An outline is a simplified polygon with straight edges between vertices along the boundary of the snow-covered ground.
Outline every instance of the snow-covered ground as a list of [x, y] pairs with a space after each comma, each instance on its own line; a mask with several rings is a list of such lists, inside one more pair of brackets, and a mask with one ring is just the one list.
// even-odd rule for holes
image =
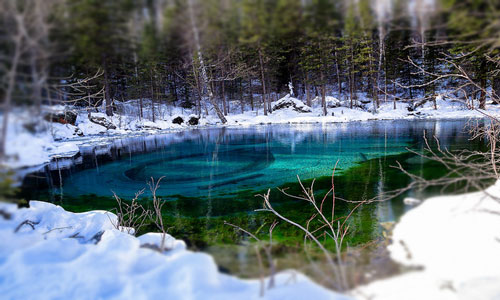
[[[60, 207], [46, 202], [30, 201], [30, 208], [17, 209], [15, 205], [0, 203], [0, 288], [0, 298], [7, 299], [208, 299], [349, 299], [349, 297], [334, 293], [316, 284], [303, 275], [293, 270], [281, 272], [275, 276], [276, 287], [267, 290], [269, 278], [265, 278], [264, 297], [260, 297], [261, 291], [261, 283], [260, 279], [244, 280], [220, 273], [212, 257], [208, 255], [187, 250], [184, 242], [167, 236], [166, 245], [169, 249], [162, 253], [144, 245], [159, 245], [161, 238], [160, 234], [151, 233], [136, 237], [114, 228], [111, 221], [116, 219], [115, 215], [102, 211], [94, 211], [77, 214], [65, 211]], [[26, 219], [33, 223], [21, 225]]]
[[[379, 120], [412, 119], [439, 119], [480, 118], [485, 116], [479, 111], [467, 109], [462, 103], [446, 101], [438, 97], [437, 105], [438, 109], [434, 109], [433, 103], [429, 102], [412, 112], [408, 111], [408, 103], [398, 102], [394, 110], [392, 102], [382, 103], [376, 114], [371, 112], [371, 103], [364, 104], [364, 109], [357, 107], [352, 109], [348, 108], [349, 103], [342, 101], [330, 96], [327, 97], [328, 115], [324, 117], [319, 97], [313, 99], [312, 107], [308, 107], [300, 100], [288, 95], [272, 103], [273, 107], [288, 101], [291, 106], [277, 110], [267, 116], [263, 115], [262, 109], [253, 111], [248, 110], [243, 113], [237, 113], [239, 107], [233, 103], [231, 114], [227, 116], [227, 123], [223, 125], [212, 110], [201, 118], [198, 125], [189, 125], [187, 121], [193, 116], [194, 110], [162, 105], [156, 106], [156, 121], [152, 122], [150, 107], [144, 107], [144, 119], [138, 120], [138, 104], [135, 99], [118, 105], [118, 112], [112, 117], [107, 117], [103, 112], [92, 112], [92, 116], [104, 119], [115, 125], [117, 129], [107, 129], [103, 126], [93, 123], [88, 119], [86, 109], [68, 108], [78, 113], [75, 125], [48, 122], [40, 118], [36, 119], [30, 111], [19, 109], [14, 111], [11, 115], [8, 129], [6, 150], [9, 158], [5, 164], [12, 168], [30, 167], [39, 165], [49, 162], [53, 156], [72, 156], [79, 152], [79, 146], [91, 140], [98, 140], [102, 143], [106, 138], [110, 139], [120, 136], [125, 136], [182, 130], [202, 127], [221, 126], [255, 126], [261, 124], [275, 124], [328, 123]], [[495, 116], [500, 116], [500, 106], [489, 105], [486, 112]], [[172, 122], [179, 116], [185, 121], [180, 125]], [[63, 111], [65, 107], [52, 107], [47, 109]], [[100, 111], [105, 111], [101, 106]]]
[[[0, 203], [0, 294], [2, 299], [154, 299], [160, 298], [181, 299], [484, 299], [499, 299], [500, 295], [500, 216], [500, 181], [485, 191], [455, 196], [444, 196], [427, 199], [419, 206], [404, 215], [393, 231], [392, 244], [388, 247], [392, 258], [403, 265], [415, 267], [406, 273], [359, 287], [345, 295], [332, 292], [316, 284], [303, 275], [294, 271], [281, 272], [276, 277], [276, 288], [265, 289], [264, 298], [260, 297], [261, 282], [257, 280], [243, 280], [218, 272], [216, 264], [210, 255], [188, 251], [184, 243], [168, 235], [166, 245], [170, 249], [162, 253], [144, 245], [159, 244], [160, 234], [150, 233], [136, 238], [111, 226], [116, 215], [102, 211], [75, 214], [49, 203], [30, 201], [30, 208], [18, 209], [15, 205]], [[265, 278], [266, 287], [270, 278]]]
[[441, 196], [428, 199], [419, 206], [404, 215], [393, 231], [392, 243], [389, 247], [392, 260], [415, 269], [397, 277], [374, 282], [358, 289], [352, 294], [361, 299], [420, 299], [437, 299], [441, 300], [452, 299], [500, 299], [500, 207], [500, 180], [495, 185], [482, 192], [478, 192], [455, 196]]

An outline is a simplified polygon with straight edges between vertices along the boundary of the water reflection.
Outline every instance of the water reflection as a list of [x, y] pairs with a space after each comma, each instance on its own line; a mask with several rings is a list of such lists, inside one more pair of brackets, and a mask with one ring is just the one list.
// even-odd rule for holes
[[[76, 195], [94, 194], [100, 196], [111, 196], [113, 191], [124, 197], [131, 197], [137, 191], [143, 188], [150, 177], [166, 176], [159, 192], [164, 196], [178, 195], [211, 199], [215, 197], [230, 197], [240, 190], [258, 191], [268, 187], [275, 187], [294, 180], [297, 174], [304, 179], [329, 175], [338, 159], [337, 174], [363, 161], [379, 158], [380, 162], [373, 174], [378, 178], [378, 193], [384, 190], [384, 171], [381, 166], [385, 156], [406, 152], [406, 146], [419, 150], [422, 146], [422, 135], [425, 130], [428, 136], [436, 135], [444, 147], [466, 147], [468, 134], [463, 131], [465, 121], [380, 121], [334, 124], [271, 125], [248, 128], [230, 128], [204, 129], [155, 135], [120, 138], [96, 145], [91, 143], [81, 146], [80, 155], [72, 158], [58, 158], [45, 167], [43, 171], [26, 178], [25, 186], [35, 186], [38, 190], [47, 187], [42, 193]], [[418, 165], [424, 167], [421, 160]]]
[[[126, 199], [145, 186], [147, 178], [165, 176], [159, 194], [167, 201], [164, 207], [165, 223], [170, 225], [169, 233], [186, 241], [190, 248], [207, 251], [213, 255], [221, 268], [242, 276], [258, 276], [256, 259], [248, 248], [234, 245], [246, 238], [222, 223], [227, 221], [252, 231], [270, 224], [274, 219], [271, 215], [253, 212], [263, 204], [255, 195], [277, 186], [288, 187], [291, 194], [300, 192], [295, 175], [300, 175], [306, 185], [311, 183], [310, 179], [317, 178], [315, 189], [319, 197], [330, 188], [332, 168], [339, 161], [335, 179], [336, 195], [341, 198], [360, 201], [408, 185], [410, 179], [391, 167], [398, 160], [409, 172], [438, 174], [441, 169], [408, 152], [406, 147], [421, 151], [424, 131], [429, 139], [435, 134], [443, 147], [479, 149], [482, 143], [469, 140], [469, 134], [463, 130], [466, 121], [455, 121], [387, 121], [328, 124], [277, 125], [240, 128], [203, 129], [155, 135], [130, 137], [85, 144], [81, 147], [79, 156], [72, 158], [57, 158], [41, 171], [26, 178], [22, 190], [24, 198], [53, 201], [72, 211], [113, 208], [115, 203], [111, 196], [112, 190]], [[410, 207], [403, 205], [401, 197], [390, 201], [373, 203], [361, 206], [350, 218], [350, 233], [346, 242], [350, 247], [379, 239], [381, 231], [380, 223], [397, 219]], [[287, 245], [278, 257], [280, 267], [301, 268], [305, 258], [297, 258], [296, 245], [302, 241], [302, 233], [290, 226], [280, 223], [273, 235], [278, 245]], [[299, 201], [288, 198], [273, 188], [270, 196], [274, 207], [287, 216], [299, 222], [307, 220], [311, 216], [312, 208]], [[338, 216], [347, 215], [356, 205], [339, 201], [336, 205]], [[423, 199], [423, 194], [410, 190], [408, 195]]]

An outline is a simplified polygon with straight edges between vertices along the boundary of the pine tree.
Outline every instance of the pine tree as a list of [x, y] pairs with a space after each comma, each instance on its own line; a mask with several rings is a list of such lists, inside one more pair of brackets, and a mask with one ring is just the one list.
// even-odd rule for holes
[[334, 7], [330, 5], [329, 1], [323, 0], [314, 0], [307, 9], [305, 33], [302, 41], [303, 45], [301, 49], [301, 65], [307, 78], [307, 84], [313, 84], [319, 86], [320, 91], [323, 114], [327, 116], [326, 95], [326, 88], [329, 76], [335, 62], [334, 52], [336, 39], [334, 33], [335, 26], [338, 24], [334, 22], [335, 11]]
[[73, 39], [72, 43], [75, 49], [73, 53], [76, 63], [88, 73], [95, 73], [95, 70], [99, 69], [103, 70], [105, 91], [105, 100], [106, 114], [109, 116], [113, 115], [112, 102], [113, 97], [111, 83], [118, 64], [121, 57], [121, 48], [125, 46], [124, 36], [126, 21], [133, 6], [130, 1], [126, 0], [117, 1], [105, 0], [76, 0], [71, 2], [69, 14], [70, 12], [72, 22], [69, 28], [70, 32], [69, 34]]

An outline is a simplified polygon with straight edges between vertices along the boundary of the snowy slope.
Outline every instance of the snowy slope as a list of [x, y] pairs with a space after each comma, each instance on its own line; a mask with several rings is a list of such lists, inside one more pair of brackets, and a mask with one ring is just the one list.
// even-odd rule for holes
[[500, 299], [500, 207], [500, 180], [494, 185], [485, 191], [455, 196], [444, 196], [427, 199], [418, 207], [405, 214], [395, 228], [393, 234], [393, 243], [389, 247], [392, 259], [404, 265], [418, 268], [402, 275], [384, 280], [378, 281], [357, 289], [355, 295], [362, 299], [442, 299]]
[[[203, 299], [346, 299], [349, 298], [332, 292], [314, 283], [303, 275], [294, 271], [282, 272], [276, 276], [276, 287], [265, 291], [264, 298], [259, 297], [261, 284], [259, 280], [242, 280], [219, 272], [213, 258], [206, 254], [187, 251], [183, 242], [168, 236], [166, 245], [171, 249], [163, 253], [140, 246], [146, 244], [158, 243], [160, 236], [156, 234], [147, 234], [138, 238], [113, 228], [111, 221], [117, 216], [101, 211], [95, 211], [77, 214], [64, 211], [61, 207], [39, 201], [30, 201], [30, 208], [18, 209], [12, 205], [0, 203], [0, 210], [11, 215], [8, 221], [0, 215], [0, 298], [5, 299]], [[33, 222], [34, 229], [27, 223], [14, 232], [25, 219]]]

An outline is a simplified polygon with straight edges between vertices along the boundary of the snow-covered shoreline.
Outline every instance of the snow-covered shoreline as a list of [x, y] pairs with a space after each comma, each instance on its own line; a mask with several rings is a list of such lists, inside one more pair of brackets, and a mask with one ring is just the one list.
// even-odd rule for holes
[[494, 198], [500, 196], [500, 181], [485, 191], [453, 196], [443, 196], [430, 198], [403, 216], [393, 231], [392, 243], [389, 247], [391, 258], [402, 265], [415, 267], [412, 271], [391, 278], [379, 280], [357, 288], [343, 295], [327, 290], [296, 271], [283, 271], [276, 276], [277, 287], [265, 290], [264, 298], [259, 297], [261, 286], [260, 280], [243, 280], [219, 272], [212, 256], [187, 250], [184, 242], [167, 236], [168, 251], [161, 253], [143, 245], [159, 243], [160, 234], [149, 233], [137, 238], [114, 228], [111, 221], [117, 217], [109, 212], [95, 211], [83, 213], [71, 213], [56, 205], [37, 201], [30, 201], [30, 208], [18, 208], [13, 204], [0, 203], [0, 294], [6, 299], [149, 299], [157, 298], [194, 299], [426, 299], [497, 299], [500, 295], [500, 261], [497, 255], [500, 251], [500, 217], [500, 203]]
[[[297, 103], [307, 108], [309, 112], [298, 112], [292, 107], [277, 110], [267, 116], [262, 115], [260, 111], [247, 111], [243, 113], [236, 113], [228, 115], [226, 124], [221, 124], [215, 115], [211, 114], [200, 119], [198, 125], [190, 125], [186, 123], [193, 111], [179, 108], [163, 108], [163, 115], [154, 122], [144, 119], [138, 120], [134, 101], [122, 104], [121, 113], [109, 118], [104, 113], [91, 113], [96, 117], [103, 118], [116, 125], [117, 129], [109, 129], [89, 121], [86, 110], [79, 111], [75, 125], [55, 123], [50, 123], [41, 119], [38, 124], [31, 124], [33, 117], [26, 111], [20, 110], [14, 112], [10, 119], [9, 130], [7, 136], [7, 153], [9, 158], [5, 165], [14, 169], [28, 168], [32, 170], [47, 164], [54, 158], [71, 157], [77, 154], [81, 146], [91, 142], [95, 144], [105, 144], [115, 139], [126, 137], [166, 133], [197, 129], [225, 127], [247, 127], [274, 124], [324, 124], [354, 122], [363, 122], [383, 120], [421, 120], [478, 119], [486, 117], [480, 111], [467, 109], [460, 103], [441, 100], [437, 102], [438, 110], [434, 109], [434, 105], [430, 102], [412, 112], [407, 111], [407, 103], [398, 103], [395, 110], [392, 103], [382, 103], [376, 115], [360, 108], [351, 109], [340, 105], [339, 101], [332, 97], [327, 97], [328, 103], [333, 103], [332, 107], [328, 108], [328, 115], [323, 117], [321, 107], [315, 101], [311, 109], [304, 105], [300, 100], [287, 96], [277, 101], [289, 101], [293, 104]], [[500, 107], [490, 105], [486, 112], [495, 116], [500, 116]], [[184, 118], [183, 124], [176, 124], [171, 121], [178, 117]], [[26, 128], [32, 127], [31, 131]]]

